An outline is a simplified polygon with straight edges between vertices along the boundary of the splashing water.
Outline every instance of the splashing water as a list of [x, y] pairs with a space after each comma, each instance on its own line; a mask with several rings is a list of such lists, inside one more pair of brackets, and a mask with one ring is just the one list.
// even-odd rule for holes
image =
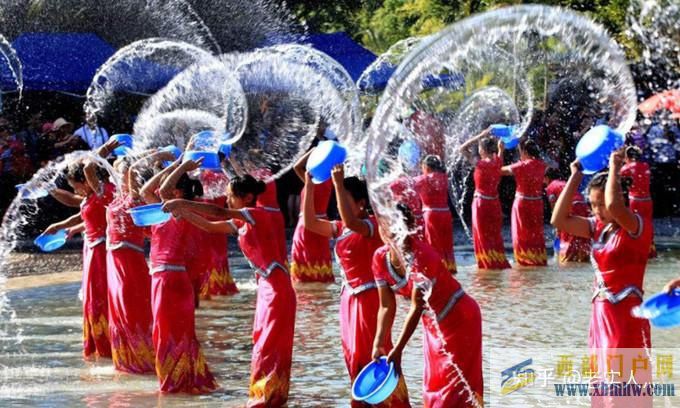
[[[7, 279], [5, 268], [9, 258], [9, 254], [28, 238], [35, 227], [35, 222], [47, 215], [35, 198], [42, 195], [41, 192], [47, 192], [58, 187], [59, 179], [63, 177], [68, 167], [72, 163], [83, 160], [91, 160], [108, 173], [110, 181], [118, 187], [120, 186], [120, 180], [109, 163], [92, 152], [77, 151], [61, 157], [54, 161], [50, 162], [34, 174], [30, 181], [25, 184], [23, 189], [31, 194], [18, 194], [7, 210], [0, 226], [0, 288], [4, 287], [4, 283]], [[20, 343], [22, 331], [21, 326], [15, 323], [15, 315], [4, 290], [0, 290], [0, 345], [3, 350], [7, 349], [11, 343]]]
[[[529, 107], [527, 114], [521, 115], [515, 103], [515, 99], [507, 92], [496, 86], [489, 86], [478, 89], [464, 99], [457, 111], [446, 125], [446, 153], [449, 158], [450, 168], [449, 175], [451, 179], [450, 190], [453, 203], [468, 237], [471, 238], [470, 230], [464, 217], [464, 203], [469, 202], [472, 191], [469, 187], [473, 184], [470, 179], [474, 173], [470, 163], [461, 155], [457, 151], [458, 146], [463, 142], [475, 136], [493, 124], [517, 125], [519, 135], [524, 134], [530, 122], [532, 109]], [[518, 81], [520, 86], [521, 93], [526, 106], [526, 101], [531, 100], [531, 89], [525, 81]]]
[[97, 71], [87, 92], [84, 108], [87, 115], [103, 115], [120, 108], [123, 93], [133, 93], [147, 95], [156, 91], [165, 85], [180, 72], [190, 66], [199, 62], [210, 63], [216, 60], [208, 51], [187, 43], [159, 38], [152, 38], [138, 41], [120, 49], [103, 64]]
[[[0, 53], [5, 61], [8, 68], [16, 85], [16, 89], [20, 100], [23, 92], [23, 70], [21, 62], [14, 49], [4, 36], [0, 34]], [[0, 100], [0, 110], [2, 108]]]
[[[225, 56], [224, 61], [232, 66], [237, 75], [248, 100], [248, 118], [246, 131], [233, 148], [231, 157], [238, 167], [247, 171], [263, 168], [270, 169], [275, 177], [288, 170], [307, 149], [319, 132], [320, 121], [337, 135], [340, 141], [359, 140], [360, 135], [358, 106], [352, 90], [342, 86], [344, 73], [328, 63], [329, 57], [301, 46], [269, 47], [252, 53]], [[228, 168], [229, 172], [240, 173], [234, 168]]]
[[[217, 150], [219, 143], [227, 140], [231, 144], [239, 140], [245, 129], [247, 114], [247, 101], [241, 86], [233, 72], [221, 61], [216, 59], [209, 64], [201, 63], [191, 66], [176, 76], [163, 88], [147, 101], [141, 111], [135, 124], [136, 143], [140, 151], [152, 147], [162, 147], [172, 143], [183, 149], [192, 135], [191, 131], [210, 130], [220, 136], [210, 141], [212, 150]], [[183, 123], [191, 123], [190, 130], [183, 134], [176, 131], [168, 132], [169, 127], [180, 129]], [[171, 118], [179, 122], [173, 124]], [[199, 115], [192, 119], [190, 115]], [[202, 122], [205, 126], [196, 126]]]
[[[504, 97], [490, 103], [500, 103], [502, 109], [510, 95], [510, 112], [516, 110], [524, 127], [519, 134], [526, 133], [534, 109], [538, 106], [549, 120], [551, 127], [545, 136], [552, 136], [559, 131], [573, 138], [574, 117], [579, 124], [601, 120], [625, 134], [634, 123], [636, 108], [635, 89], [622, 52], [599, 25], [574, 12], [543, 6], [516, 6], [489, 12], [466, 19], [425, 40], [408, 55], [391, 78], [381, 99], [370, 127], [366, 157], [370, 198], [382, 228], [390, 231], [391, 243], [395, 248], [402, 248], [409, 231], [396, 205], [402, 199], [391, 189], [396, 181], [413, 183], [413, 173], [399, 161], [399, 147], [407, 140], [415, 141], [424, 154], [440, 154], [450, 174], [458, 158], [458, 148], [467, 136], [460, 128], [446, 128], [445, 124], [455, 124], [459, 113], [482, 122], [493, 118], [485, 117], [486, 105], [481, 103], [475, 111], [469, 97], [478, 91], [500, 94], [496, 89], [502, 91]], [[445, 86], [446, 78], [458, 76], [464, 77], [464, 86]], [[402, 250], [402, 255], [410, 267], [409, 254]], [[530, 134], [540, 142], [542, 135]], [[432, 82], [439, 82], [442, 86], [431, 87]], [[542, 102], [533, 96], [543, 96]]]
[[640, 62], [638, 76], [642, 81], [642, 87], [654, 92], [680, 87], [680, 3], [676, 0], [632, 0], [628, 7], [626, 17], [628, 28], [626, 32], [627, 37], [635, 41], [639, 51]]

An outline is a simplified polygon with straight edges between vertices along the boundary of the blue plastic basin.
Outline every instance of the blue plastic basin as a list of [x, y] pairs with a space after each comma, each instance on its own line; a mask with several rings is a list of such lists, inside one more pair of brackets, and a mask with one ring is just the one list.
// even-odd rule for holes
[[513, 125], [495, 124], [491, 126], [491, 135], [501, 139], [504, 144], [506, 149], [513, 149], [519, 144], [519, 139], [516, 135], [517, 131], [517, 127]]
[[347, 155], [347, 150], [338, 143], [334, 141], [327, 140], [320, 142], [310, 155], [308, 159], [306, 168], [312, 174], [312, 181], [316, 184], [322, 183], [330, 179], [333, 167], [344, 162]]
[[230, 143], [222, 143], [219, 148], [218, 151], [226, 156], [225, 157], [225, 158], [229, 158], [232, 148], [232, 144]]
[[114, 134], [111, 138], [119, 142], [120, 146], [116, 147], [112, 152], [117, 156], [125, 156], [129, 153], [133, 146], [133, 136], [129, 134]]
[[416, 168], [420, 162], [421, 150], [417, 143], [412, 140], [405, 140], [400, 146], [398, 150], [398, 156], [401, 162], [410, 170]]
[[215, 132], [211, 130], [204, 130], [193, 135], [188, 145], [192, 150], [197, 151], [211, 150], [214, 149], [217, 143], [217, 136]]
[[39, 247], [42, 251], [46, 252], [50, 252], [55, 250], [61, 247], [65, 244], [67, 235], [65, 229], [61, 229], [54, 234], [42, 234], [34, 240], [34, 244]]
[[135, 225], [140, 226], [149, 226], [163, 223], [169, 220], [172, 214], [162, 211], [162, 203], [155, 203], [147, 205], [135, 207], [129, 210], [128, 211]]
[[607, 167], [609, 162], [609, 158], [612, 152], [624, 145], [624, 139], [622, 135], [605, 125], [599, 125], [592, 128], [582, 136], [577, 145], [575, 153], [583, 169], [583, 174], [594, 174]]
[[380, 362], [372, 362], [363, 368], [356, 378], [352, 386], [352, 399], [359, 401], [363, 401], [370, 404], [376, 404], [380, 403], [389, 397], [397, 387], [399, 377], [396, 371], [393, 363], [387, 364], [387, 357], [380, 357]]
[[203, 160], [201, 165], [201, 169], [212, 170], [219, 170], [221, 169], [219, 157], [217, 152], [209, 151], [186, 151], [183, 158], [183, 161], [193, 160], [196, 161], [202, 158]]
[[680, 326], [680, 289], [675, 289], [672, 293], [662, 292], [655, 295], [646, 300], [634, 313], [639, 317], [647, 318], [655, 327], [666, 328]]
[[[169, 145], [159, 150], [164, 151], [172, 152], [176, 160], [180, 158], [182, 152], [181, 151], [177, 146], [173, 145]], [[166, 167], [172, 164], [172, 161], [164, 161], [162, 166]]]

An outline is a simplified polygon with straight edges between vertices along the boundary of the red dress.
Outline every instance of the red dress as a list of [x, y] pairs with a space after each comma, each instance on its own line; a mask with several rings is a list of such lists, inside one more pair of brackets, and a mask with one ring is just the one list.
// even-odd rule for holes
[[[557, 236], [560, 243], [558, 258], [560, 263], [573, 262], [590, 262], [591, 243], [589, 239], [574, 236], [559, 230]], [[582, 195], [577, 191], [572, 198], [572, 209], [570, 215], [585, 217], [590, 217], [590, 210], [588, 205]], [[553, 180], [546, 188], [546, 194], [549, 201], [553, 206], [566, 186], [566, 182], [562, 180]]]
[[423, 206], [425, 240], [435, 249], [439, 252], [448, 270], [455, 274], [456, 266], [454, 254], [453, 225], [453, 220], [451, 212], [448, 206], [448, 176], [444, 173], [431, 173], [426, 175], [422, 175], [415, 178], [415, 189], [419, 196]]
[[543, 179], [546, 166], [543, 161], [536, 159], [529, 159], [514, 163], [510, 167], [516, 181], [517, 188], [512, 209], [511, 226], [515, 261], [520, 265], [527, 266], [547, 266], [547, 254], [544, 233]]
[[[293, 237], [291, 256], [291, 275], [294, 280], [302, 282], [333, 282], [334, 278], [332, 268], [330, 246], [330, 242], [328, 238], [305, 229], [304, 224], [304, 217], [300, 215]], [[315, 210], [317, 218], [326, 218], [326, 212], [333, 189], [332, 180], [316, 185], [314, 191]], [[301, 199], [304, 203], [305, 192], [303, 189]]]
[[[231, 295], [239, 292], [230, 272], [228, 258], [228, 237], [224, 234], [212, 234], [201, 231], [196, 232], [203, 240], [203, 246], [198, 251], [205, 261], [201, 270], [198, 279], [200, 298], [207, 299], [214, 295]], [[210, 194], [201, 201], [222, 207], [226, 206], [226, 197], [224, 193], [228, 184], [228, 179], [222, 172], [202, 171], [201, 176], [201, 181], [204, 186], [204, 193], [207, 189]]]
[[[595, 218], [590, 218], [593, 241], [593, 255], [595, 270], [594, 290], [589, 336], [589, 345], [592, 354], [597, 354], [597, 370], [593, 369], [608, 380], [607, 365], [607, 356], [624, 355], [622, 368], [610, 364], [612, 370], [623, 372], [625, 382], [631, 370], [634, 358], [644, 357], [652, 347], [651, 342], [649, 321], [631, 316], [631, 310], [642, 303], [644, 277], [648, 256], [648, 249], [652, 239], [651, 219], [636, 214], [639, 224], [639, 233], [632, 234], [613, 224], [604, 224]], [[619, 406], [651, 406], [651, 399], [642, 398], [638, 401], [626, 397]], [[651, 372], [647, 370], [636, 371], [635, 380], [637, 384], [651, 381]], [[611, 406], [613, 398], [592, 398], [592, 406]]]
[[272, 220], [275, 224], [275, 231], [280, 231], [281, 233], [277, 234], [280, 241], [282, 241], [277, 244], [286, 247], [285, 225], [285, 221], [278, 202], [276, 182], [272, 177], [272, 174], [270, 170], [266, 168], [261, 168], [252, 173], [253, 177], [266, 182], [266, 191], [258, 196], [256, 202], [257, 207], [261, 207], [271, 214]]
[[[369, 227], [371, 236], [365, 237], [345, 227], [342, 221], [334, 221], [335, 254], [342, 271], [343, 283], [341, 295], [340, 315], [341, 337], [344, 356], [350, 379], [352, 383], [363, 367], [372, 362], [372, 349], [377, 327], [377, 316], [380, 304], [377, 288], [371, 268], [373, 252], [383, 245], [378, 233], [376, 217], [371, 217], [363, 220]], [[390, 400], [385, 402], [383, 406], [409, 406], [407, 390], [404, 384], [399, 393], [393, 393]], [[362, 407], [366, 405], [358, 401], [352, 401], [352, 406]], [[392, 347], [390, 339], [388, 339], [388, 348]]]
[[[389, 247], [386, 245], [378, 249], [373, 256], [372, 268], [378, 286], [387, 286], [395, 293], [410, 299], [414, 285], [428, 283], [432, 285], [428, 310], [422, 314], [423, 332], [424, 365], [423, 380], [423, 398], [424, 406], [441, 408], [473, 406], [475, 399], [481, 406], [483, 399], [482, 349], [482, 322], [480, 309], [476, 301], [464, 292], [456, 279], [443, 266], [439, 254], [426, 243], [413, 239], [412, 243], [413, 263], [412, 270], [419, 273], [407, 273], [403, 278], [393, 269], [389, 261]], [[438, 325], [444, 341], [440, 339], [436, 325]]]
[[248, 407], [279, 407], [286, 404], [288, 397], [292, 359], [296, 306], [296, 296], [285, 264], [287, 255], [285, 246], [270, 238], [274, 233], [275, 223], [267, 211], [257, 207], [240, 210], [248, 222], [240, 220], [231, 220], [232, 225], [237, 229], [240, 248], [256, 274], [257, 280], [257, 299], [253, 330], [253, 345]]
[[153, 316], [153, 341], [156, 357], [155, 366], [160, 385], [160, 391], [174, 393], [181, 392], [194, 394], [211, 392], [217, 388], [217, 384], [207, 365], [195, 332], [195, 293], [187, 270], [186, 253], [189, 249], [187, 245], [191, 237], [187, 232], [189, 224], [184, 220], [171, 217], [169, 221], [162, 224], [152, 226], [151, 249], [150, 258], [151, 262], [152, 284], [151, 296]]
[[102, 186], [102, 193], [93, 193], [82, 202], [80, 212], [85, 227], [83, 253], [83, 278], [82, 282], [83, 304], [83, 352], [85, 357], [94, 355], [101, 357], [112, 357], [108, 323], [108, 301], [106, 237], [107, 222], [106, 217], [106, 208], [113, 199], [115, 188], [113, 184], [107, 183]]
[[510, 264], [506, 258], [502, 234], [503, 217], [498, 194], [498, 186], [501, 176], [502, 159], [497, 156], [489, 160], [479, 160], [476, 165], [474, 173], [475, 191], [472, 207], [472, 226], [475, 255], [479, 269], [503, 269], [510, 268]]
[[143, 204], [128, 195], [119, 195], [109, 205], [106, 213], [108, 225], [107, 232], [107, 250], [109, 326], [114, 367], [118, 370], [133, 373], [153, 373], [155, 359], [152, 338], [151, 282], [144, 251], [144, 230], [134, 225], [127, 210]]
[[407, 177], [401, 177], [390, 184], [390, 189], [395, 198], [396, 202], [404, 204], [412, 211], [417, 227], [416, 235], [418, 239], [425, 240], [425, 228], [422, 209], [422, 203], [418, 194], [415, 190], [415, 183], [414, 179]]
[[[647, 163], [635, 161], [627, 164], [622, 167], [621, 172], [621, 177], [630, 177], [632, 181], [628, 194], [630, 208], [635, 212], [639, 213], [645, 218], [653, 219], [653, 203], [650, 192], [650, 182], [651, 172]], [[657, 255], [656, 248], [653, 240], [652, 240], [649, 257], [654, 259]], [[651, 225], [652, 231], [653, 236], [653, 225]]]

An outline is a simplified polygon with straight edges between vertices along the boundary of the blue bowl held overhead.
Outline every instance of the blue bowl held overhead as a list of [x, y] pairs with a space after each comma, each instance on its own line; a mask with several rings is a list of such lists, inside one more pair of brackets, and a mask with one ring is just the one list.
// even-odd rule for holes
[[130, 153], [133, 146], [133, 136], [129, 134], [114, 134], [111, 138], [119, 142], [120, 145], [113, 150], [113, 153], [117, 156], [124, 156]]
[[140, 226], [149, 226], [163, 223], [169, 220], [172, 214], [162, 211], [162, 203], [155, 203], [153, 204], [145, 205], [132, 208], [128, 211], [135, 225]]
[[[159, 150], [164, 151], [165, 151], [173, 153], [175, 160], [179, 159], [182, 153], [180, 149], [177, 146], [173, 145], [169, 145]], [[172, 162], [170, 161], [164, 161], [162, 166], [166, 167], [172, 164]]]
[[217, 152], [211, 151], [186, 151], [183, 157], [184, 162], [191, 160], [196, 161], [202, 158], [203, 160], [200, 168], [206, 170], [221, 170], [220, 160]]
[[407, 169], [411, 170], [416, 168], [420, 162], [421, 154], [421, 150], [418, 144], [413, 140], [405, 140], [400, 146], [398, 150], [398, 156], [401, 162]]
[[674, 289], [671, 293], [665, 292], [658, 293], [648, 299], [641, 305], [632, 312], [637, 317], [649, 319], [652, 325], [661, 328], [668, 328], [680, 326], [680, 289]]
[[232, 150], [232, 144], [230, 143], [222, 143], [219, 148], [218, 151], [218, 152], [223, 154], [225, 157], [225, 159], [229, 158]]
[[34, 244], [39, 247], [42, 251], [46, 252], [50, 252], [55, 250], [63, 246], [66, 242], [67, 234], [65, 229], [61, 229], [54, 234], [41, 234], [34, 240]]
[[204, 130], [193, 135], [188, 143], [187, 148], [193, 151], [209, 151], [214, 150], [218, 142], [218, 138], [216, 132], [209, 130]]
[[378, 362], [374, 361], [364, 367], [357, 376], [352, 386], [352, 399], [359, 401], [363, 401], [370, 404], [377, 404], [382, 402], [388, 398], [394, 391], [398, 384], [399, 377], [393, 363], [387, 364], [387, 357], [383, 356]]
[[501, 139], [507, 149], [514, 149], [519, 143], [519, 139], [517, 136], [517, 127], [513, 125], [495, 124], [490, 126], [490, 131], [491, 135]]
[[334, 141], [327, 140], [320, 142], [310, 155], [307, 162], [306, 169], [312, 174], [312, 181], [316, 184], [322, 183], [330, 179], [333, 167], [344, 162], [347, 156], [347, 150], [341, 145]]
[[611, 153], [623, 146], [624, 142], [624, 136], [606, 125], [599, 125], [592, 128], [582, 136], [577, 145], [575, 153], [583, 169], [583, 174], [593, 174], [598, 172], [607, 167]]

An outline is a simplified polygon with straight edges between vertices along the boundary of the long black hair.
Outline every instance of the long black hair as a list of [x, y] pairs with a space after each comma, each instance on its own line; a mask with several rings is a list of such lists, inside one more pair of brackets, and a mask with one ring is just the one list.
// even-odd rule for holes
[[257, 198], [257, 196], [263, 193], [266, 189], [266, 185], [263, 181], [255, 179], [252, 175], [247, 174], [242, 176], [238, 176], [232, 179], [229, 183], [232, 192], [236, 197], [243, 198], [249, 194], [253, 194], [253, 203]]

